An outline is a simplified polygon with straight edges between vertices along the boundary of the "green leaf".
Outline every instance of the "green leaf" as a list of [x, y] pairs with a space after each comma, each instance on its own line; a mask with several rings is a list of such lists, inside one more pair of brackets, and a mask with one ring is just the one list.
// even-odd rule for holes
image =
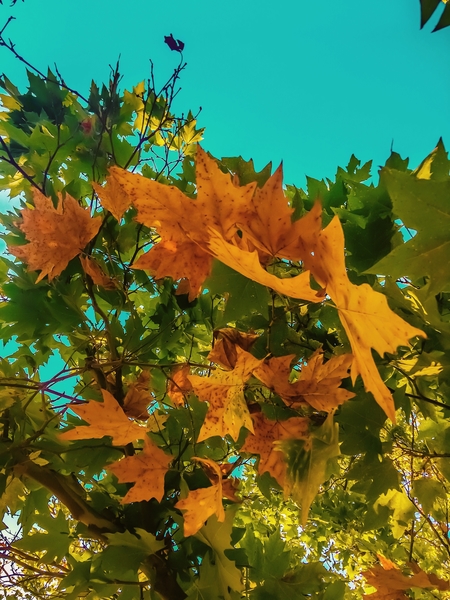
[[427, 179], [420, 179], [413, 175], [387, 169], [382, 170], [382, 179], [393, 201], [393, 212], [406, 226], [417, 230], [417, 235], [405, 243], [399, 245], [366, 272], [377, 274], [386, 274], [396, 278], [407, 276], [414, 281], [421, 281], [425, 277], [430, 279], [429, 294], [450, 290], [450, 267], [447, 259], [450, 253], [450, 184], [450, 180], [443, 181]]

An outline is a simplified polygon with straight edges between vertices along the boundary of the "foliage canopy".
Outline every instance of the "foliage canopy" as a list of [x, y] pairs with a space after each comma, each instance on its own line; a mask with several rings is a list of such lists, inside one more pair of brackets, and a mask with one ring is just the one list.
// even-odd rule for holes
[[[448, 598], [450, 441], [449, 419], [450, 317], [449, 219], [450, 165], [442, 140], [415, 170], [393, 151], [374, 183], [370, 163], [362, 164], [354, 157], [329, 180], [308, 179], [306, 190], [282, 183], [282, 168], [257, 171], [241, 157], [214, 159], [198, 143], [203, 138], [193, 114], [178, 117], [171, 113], [177, 80], [184, 66], [181, 61], [170, 80], [158, 91], [153, 78], [121, 93], [117, 67], [101, 90], [93, 83], [88, 98], [67, 87], [59, 75], [28, 71], [29, 87], [23, 94], [3, 75], [0, 120], [0, 188], [19, 204], [1, 216], [8, 250], [0, 260], [0, 337], [6, 349], [0, 363], [0, 485], [2, 584], [4, 598], [118, 598], [122, 600], [351, 599]], [[49, 378], [45, 367], [61, 364]]]

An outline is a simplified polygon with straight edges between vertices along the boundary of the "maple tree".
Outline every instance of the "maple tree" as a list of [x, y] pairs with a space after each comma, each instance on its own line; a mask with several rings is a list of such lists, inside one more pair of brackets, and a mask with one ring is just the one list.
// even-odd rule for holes
[[0, 260], [0, 335], [3, 345], [0, 367], [0, 509], [4, 524], [0, 536], [1, 585], [4, 598], [119, 598], [123, 600], [352, 599], [449, 598], [450, 541], [449, 536], [450, 427], [449, 422], [450, 324], [449, 207], [450, 164], [442, 140], [416, 169], [394, 151], [371, 181], [371, 163], [361, 164], [355, 157], [330, 180], [307, 179], [306, 190], [284, 184], [282, 168], [257, 170], [241, 157], [216, 159], [206, 151], [193, 113], [180, 118], [171, 113], [176, 83], [185, 63], [181, 62], [168, 82], [158, 90], [154, 79], [120, 93], [118, 67], [102, 90], [93, 83], [88, 98], [69, 88], [58, 75], [29, 72], [29, 89], [23, 94], [4, 75], [0, 80], [0, 186], [13, 202], [1, 217], [7, 247]]

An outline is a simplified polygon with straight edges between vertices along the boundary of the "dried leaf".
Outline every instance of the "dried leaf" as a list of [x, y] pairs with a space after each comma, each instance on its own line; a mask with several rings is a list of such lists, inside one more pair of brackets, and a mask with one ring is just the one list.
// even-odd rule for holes
[[232, 371], [215, 370], [210, 377], [202, 377], [195, 375], [189, 375], [188, 378], [200, 400], [208, 401], [209, 405], [208, 411], [198, 437], [199, 442], [210, 437], [217, 436], [224, 437], [228, 434], [236, 441], [239, 436], [241, 426], [253, 431], [253, 426], [244, 396], [244, 386], [252, 371], [262, 362], [245, 351], [236, 346], [238, 358], [235, 367]]
[[188, 364], [181, 367], [177, 367], [168, 381], [168, 386], [167, 393], [175, 406], [184, 406], [186, 397], [192, 390], [192, 385], [188, 377], [190, 372], [190, 368]]
[[377, 555], [381, 564], [373, 566], [372, 568], [362, 574], [366, 579], [368, 584], [376, 588], [376, 592], [363, 597], [368, 600], [402, 600], [410, 597], [403, 593], [413, 587], [425, 589], [438, 589], [441, 591], [446, 591], [450, 589], [450, 582], [439, 579], [436, 575], [426, 573], [416, 565], [414, 565], [415, 574], [408, 576], [404, 575], [400, 569], [391, 561], [380, 555]]
[[136, 484], [127, 492], [122, 501], [123, 504], [148, 500], [155, 498], [159, 503], [164, 495], [164, 479], [172, 458], [157, 446], [146, 436], [143, 450], [137, 454], [126, 457], [109, 465], [107, 469], [113, 473], [118, 479], [119, 483], [127, 483], [132, 482]]
[[190, 240], [179, 242], [171, 239], [157, 244], [148, 252], [142, 255], [134, 264], [134, 268], [150, 271], [156, 280], [166, 277], [170, 277], [175, 281], [188, 277], [188, 284], [177, 288], [177, 294], [188, 293], [190, 302], [200, 294], [202, 285], [211, 272], [213, 258], [198, 245]]
[[321, 232], [304, 261], [305, 267], [310, 269], [314, 277], [322, 287], [326, 287], [327, 293], [335, 303], [341, 320], [351, 344], [354, 357], [351, 369], [351, 375], [353, 383], [358, 375], [362, 377], [366, 390], [372, 392], [375, 399], [391, 420], [395, 422], [395, 409], [392, 395], [382, 380], [372, 356], [372, 347], [382, 358], [386, 352], [395, 353], [399, 345], [408, 346], [411, 338], [418, 335], [426, 338], [422, 331], [409, 325], [389, 308], [386, 297], [382, 294], [373, 290], [368, 284], [353, 285], [348, 278], [345, 266], [344, 249], [344, 234], [338, 217], [334, 217], [330, 224]]
[[213, 350], [208, 354], [208, 359], [226, 369], [232, 369], [236, 366], [237, 357], [236, 346], [248, 351], [256, 340], [259, 335], [242, 332], [234, 328], [223, 328], [215, 331], [214, 334], [215, 341]]
[[135, 383], [131, 383], [128, 387], [127, 393], [124, 399], [124, 404], [123, 408], [126, 415], [133, 418], [144, 420], [148, 418], [149, 416], [147, 409], [154, 399], [149, 390], [150, 386], [150, 372], [147, 370], [143, 370], [140, 374]]
[[229, 243], [216, 231], [210, 229], [209, 234], [208, 248], [211, 254], [217, 258], [223, 263], [247, 277], [278, 292], [278, 293], [299, 299], [307, 300], [311, 302], [319, 302], [323, 300], [324, 292], [313, 290], [310, 285], [310, 275], [309, 270], [297, 276], [290, 278], [281, 279], [272, 274], [268, 273], [261, 265], [257, 251], [250, 252]]
[[125, 413], [111, 393], [106, 390], [102, 389], [103, 402], [98, 402], [90, 399], [86, 404], [76, 405], [70, 405], [71, 410], [87, 422], [90, 426], [77, 426], [72, 429], [59, 434], [59, 439], [64, 440], [97, 439], [106, 436], [112, 437], [113, 445], [120, 446], [124, 446], [138, 439], [144, 439], [146, 435], [146, 429], [129, 420]]
[[302, 218], [292, 223], [292, 216], [294, 209], [289, 206], [283, 190], [283, 173], [281, 164], [261, 188], [257, 188], [253, 197], [251, 205], [252, 213], [246, 221], [239, 224], [241, 229], [251, 240], [255, 247], [265, 252], [271, 256], [278, 256], [292, 260], [302, 260], [305, 253], [305, 247], [309, 244], [309, 240], [317, 235], [321, 229], [321, 220], [322, 210], [320, 202], [316, 202], [312, 210]]
[[343, 378], [347, 377], [353, 357], [349, 354], [333, 357], [323, 365], [323, 353], [318, 348], [310, 358], [307, 364], [303, 365], [298, 380], [292, 383], [288, 382], [291, 372], [291, 363], [295, 355], [291, 355], [280, 357], [274, 357], [264, 362], [253, 374], [268, 387], [276, 393], [287, 403], [294, 406], [299, 403], [307, 403], [317, 410], [328, 412], [332, 411], [347, 400], [355, 396], [354, 393], [340, 387]]
[[88, 256], [84, 257], [80, 255], [80, 261], [83, 268], [86, 274], [90, 276], [94, 284], [102, 287], [108, 290], [112, 290], [118, 288], [115, 282], [112, 278], [105, 274], [101, 267], [92, 257]]
[[240, 451], [259, 455], [258, 473], [262, 474], [267, 471], [283, 488], [286, 483], [286, 462], [284, 453], [278, 447], [274, 446], [274, 442], [290, 439], [307, 439], [310, 421], [306, 418], [302, 417], [293, 417], [284, 421], [274, 421], [267, 419], [262, 413], [252, 414], [252, 418], [254, 429], [254, 434], [249, 433]]
[[100, 200], [104, 209], [109, 211], [119, 223], [123, 215], [131, 206], [131, 201], [130, 199], [118, 180], [113, 177], [107, 177], [108, 186], [103, 187], [92, 181], [92, 186]]
[[222, 502], [223, 493], [222, 490], [222, 474], [218, 465], [213, 460], [194, 457], [195, 460], [206, 465], [216, 473], [217, 478], [217, 482], [209, 487], [189, 491], [188, 496], [184, 499], [178, 501], [175, 507], [184, 511], [183, 515], [184, 521], [184, 533], [186, 537], [196, 534], [211, 515], [216, 514], [218, 522], [224, 522], [225, 518], [225, 513]]
[[24, 233], [29, 243], [22, 246], [8, 248], [10, 253], [27, 263], [29, 270], [42, 270], [35, 283], [41, 281], [47, 274], [50, 281], [61, 273], [72, 259], [77, 256], [97, 233], [101, 224], [101, 217], [92, 218], [88, 210], [81, 207], [75, 199], [67, 194], [63, 200], [60, 194], [57, 209], [53, 205], [52, 200], [35, 189], [33, 193], [35, 209], [25, 208], [22, 212], [22, 222], [19, 226]]

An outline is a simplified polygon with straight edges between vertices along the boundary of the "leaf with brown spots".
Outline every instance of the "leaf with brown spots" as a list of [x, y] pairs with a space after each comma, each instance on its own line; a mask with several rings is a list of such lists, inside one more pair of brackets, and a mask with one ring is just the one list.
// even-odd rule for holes
[[94, 284], [104, 288], [108, 290], [112, 290], [117, 288], [116, 282], [112, 278], [105, 274], [103, 270], [100, 266], [92, 257], [88, 256], [84, 257], [80, 255], [80, 261], [83, 268], [86, 274], [90, 276]]
[[131, 200], [123, 188], [119, 180], [118, 180], [113, 177], [107, 177], [108, 185], [105, 187], [101, 187], [98, 183], [92, 182], [92, 186], [94, 190], [99, 198], [104, 209], [109, 211], [114, 216], [116, 220], [120, 222], [124, 214], [131, 206]]
[[256, 189], [250, 206], [253, 214], [244, 222], [239, 223], [241, 229], [251, 240], [255, 247], [272, 256], [278, 256], [292, 260], [302, 260], [310, 239], [314, 238], [320, 231], [322, 210], [320, 202], [316, 202], [312, 210], [299, 220], [292, 222], [293, 208], [289, 206], [283, 190], [283, 174], [281, 164], [262, 187]]
[[291, 372], [291, 363], [295, 355], [291, 355], [280, 357], [274, 357], [264, 362], [253, 374], [268, 387], [276, 393], [288, 404], [292, 406], [307, 403], [317, 410], [328, 412], [332, 411], [347, 400], [355, 396], [354, 393], [340, 387], [343, 378], [348, 377], [351, 363], [353, 358], [351, 354], [340, 355], [332, 358], [323, 365], [323, 354], [318, 348], [310, 358], [307, 364], [302, 365], [298, 380], [291, 383], [289, 380]]
[[175, 507], [183, 511], [184, 525], [184, 533], [186, 537], [196, 534], [206, 522], [209, 517], [215, 514], [219, 522], [224, 522], [225, 518], [225, 513], [222, 501], [223, 494], [222, 485], [222, 474], [219, 465], [212, 460], [194, 457], [195, 460], [203, 464], [216, 475], [215, 482], [209, 487], [189, 491], [188, 496], [184, 499], [178, 501]]
[[162, 241], [154, 246], [150, 251], [140, 256], [133, 267], [138, 269], [149, 270], [156, 280], [166, 277], [170, 277], [175, 281], [186, 278], [188, 279], [188, 286], [179, 287], [176, 293], [188, 293], [189, 301], [193, 300], [200, 294], [203, 283], [211, 272], [213, 257], [205, 252], [199, 245], [187, 239], [186, 241], [178, 242], [174, 240]]
[[310, 422], [308, 418], [300, 417], [293, 417], [284, 421], [273, 421], [268, 419], [261, 413], [257, 413], [252, 416], [254, 430], [254, 434], [249, 433], [240, 452], [256, 454], [260, 455], [258, 466], [258, 473], [262, 474], [267, 471], [284, 488], [286, 481], [286, 462], [284, 453], [273, 443], [281, 440], [294, 439], [306, 439], [308, 436], [309, 426]]
[[245, 383], [249, 378], [253, 370], [257, 368], [261, 362], [250, 354], [236, 346], [237, 358], [236, 365], [232, 371], [224, 371], [217, 369], [208, 378], [190, 374], [188, 378], [200, 400], [209, 402], [209, 407], [197, 441], [202, 441], [210, 437], [217, 436], [224, 437], [229, 434], [236, 442], [242, 426], [252, 431], [253, 427], [249, 412], [244, 395]]
[[145, 436], [145, 444], [142, 451], [132, 456], [128, 456], [107, 466], [107, 470], [111, 471], [118, 479], [119, 483], [136, 483], [127, 493], [122, 500], [123, 504], [148, 500], [155, 498], [159, 503], [164, 495], [164, 479], [167, 471], [172, 460], [172, 456], [168, 455]]
[[214, 331], [214, 337], [215, 341], [213, 349], [208, 355], [208, 359], [226, 369], [232, 369], [235, 367], [237, 360], [236, 346], [248, 351], [259, 336], [256, 334], [242, 332], [234, 328], [229, 327], [219, 329]]
[[167, 393], [175, 406], [183, 406], [186, 400], [186, 396], [193, 390], [192, 385], [189, 379], [190, 368], [188, 364], [181, 367], [176, 367], [176, 370], [172, 374], [168, 382]]
[[265, 270], [261, 265], [257, 251], [250, 252], [231, 243], [229, 243], [216, 231], [210, 229], [209, 234], [208, 248], [211, 254], [217, 258], [223, 263], [248, 278], [270, 288], [283, 295], [312, 302], [321, 302], [325, 294], [321, 291], [312, 290], [310, 283], [310, 273], [307, 271], [291, 278], [279, 278]]
[[154, 399], [150, 392], [150, 372], [147, 370], [143, 370], [140, 374], [136, 381], [128, 386], [128, 390], [124, 400], [124, 404], [123, 408], [126, 415], [133, 418], [144, 420], [148, 418], [149, 416], [147, 409]]
[[59, 434], [59, 439], [64, 440], [97, 439], [106, 436], [112, 437], [113, 445], [118, 446], [124, 446], [138, 439], [144, 439], [146, 435], [146, 429], [129, 420], [124, 411], [111, 393], [106, 390], [102, 389], [103, 402], [98, 402], [90, 399], [86, 404], [74, 405], [70, 405], [70, 409], [89, 424], [88, 426], [77, 426], [72, 429]]
[[403, 593], [413, 587], [424, 589], [437, 589], [441, 591], [448, 591], [450, 588], [449, 582], [438, 578], [436, 575], [426, 573], [416, 565], [412, 565], [415, 574], [408, 576], [404, 575], [400, 569], [391, 561], [380, 555], [377, 555], [381, 563], [362, 573], [370, 585], [378, 590], [374, 593], [364, 595], [364, 599], [371, 600], [402, 600], [410, 597]]
[[389, 307], [386, 296], [374, 290], [367, 283], [358, 286], [351, 283], [346, 273], [344, 250], [344, 236], [341, 223], [336, 215], [331, 222], [320, 234], [311, 247], [308, 255], [304, 262], [306, 268], [310, 269], [317, 282], [324, 287], [338, 309], [339, 316], [349, 339], [354, 357], [351, 369], [351, 375], [353, 383], [358, 375], [362, 377], [366, 390], [371, 392], [377, 402], [393, 422], [395, 421], [395, 409], [392, 395], [382, 380], [372, 356], [372, 347], [382, 358], [385, 353], [396, 353], [398, 346], [409, 346], [409, 340], [415, 336], [427, 337], [422, 331], [410, 325], [394, 313]]
[[45, 196], [39, 191], [35, 189], [33, 193], [34, 209], [26, 208], [21, 211], [22, 217], [22, 223], [18, 226], [24, 233], [29, 243], [22, 246], [10, 247], [8, 252], [27, 263], [29, 270], [41, 270], [36, 282], [41, 281], [47, 274], [49, 281], [61, 274], [71, 260], [79, 254], [96, 234], [101, 224], [101, 217], [92, 218], [88, 210], [81, 207], [73, 197], [66, 195], [64, 200], [60, 194], [56, 209], [51, 199]]
[[133, 204], [138, 210], [137, 220], [147, 226], [155, 229], [161, 237], [161, 242], [153, 247], [148, 254], [143, 255], [134, 266], [138, 268], [149, 269], [157, 279], [168, 275], [175, 280], [186, 278], [190, 280], [189, 295], [190, 301], [199, 294], [203, 282], [210, 273], [212, 259], [206, 245], [208, 237], [208, 227], [213, 227], [227, 240], [232, 238], [237, 230], [237, 222], [245, 219], [249, 210], [248, 205], [256, 187], [255, 183], [240, 187], [234, 184], [230, 175], [221, 171], [215, 161], [199, 146], [197, 150], [196, 171], [197, 199], [191, 199], [174, 186], [168, 186], [116, 167], [111, 168], [105, 188], [95, 188], [106, 207], [111, 209], [113, 197], [127, 198], [123, 205]]

